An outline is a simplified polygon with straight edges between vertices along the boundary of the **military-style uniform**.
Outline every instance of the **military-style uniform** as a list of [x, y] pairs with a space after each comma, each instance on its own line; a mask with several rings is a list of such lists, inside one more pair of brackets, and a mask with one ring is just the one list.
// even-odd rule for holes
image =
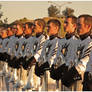
[[82, 71], [85, 72], [87, 63], [88, 63], [90, 54], [92, 47], [92, 38], [91, 40], [90, 36], [85, 35], [88, 36], [81, 39], [80, 37], [80, 44], [78, 48], [78, 49], [80, 52], [78, 59], [80, 61], [76, 62], [78, 63], [76, 66], [77, 69], [80, 74], [81, 74]]
[[[78, 56], [77, 62], [76, 65], [69, 69], [69, 71], [64, 75], [63, 82], [66, 86], [69, 86], [75, 82], [76, 82], [76, 81], [80, 83], [81, 84], [82, 84], [83, 74], [85, 72], [86, 68], [86, 66], [89, 60], [89, 56], [92, 48], [92, 43], [91, 39], [89, 35], [89, 33], [85, 34], [81, 36], [80, 37], [80, 42], [78, 43], [80, 43], [77, 50]], [[77, 88], [80, 88], [79, 90], [82, 90], [82, 86], [81, 88], [80, 87]], [[81, 81], [77, 81], [78, 80], [79, 80]]]
[[16, 45], [17, 40], [18, 42], [18, 37], [14, 36], [11, 36], [8, 46], [9, 49], [8, 52], [12, 57], [12, 55], [15, 56], [15, 52], [17, 48]]
[[[39, 57], [40, 57], [42, 51], [42, 49], [45, 42], [47, 40], [47, 37], [45, 35], [42, 34], [42, 35], [41, 34], [38, 34], [36, 35], [36, 40], [34, 44], [34, 46], [35, 46], [34, 51], [35, 53], [34, 53], [34, 56], [37, 62]], [[37, 45], [37, 48], [36, 48], [36, 44], [39, 44]], [[36, 49], [35, 49], [36, 48]]]
[[7, 51], [8, 53], [11, 57], [11, 59], [8, 63], [10, 67], [13, 67], [14, 65], [14, 59], [13, 58], [15, 57], [16, 49], [16, 42], [18, 41], [18, 37], [14, 36], [11, 36], [10, 39], [9, 43], [7, 47], [8, 47]]
[[23, 73], [26, 75], [25, 72], [26, 71], [23, 71], [23, 67], [22, 69], [21, 65], [23, 61], [23, 58], [22, 58], [24, 55], [24, 51], [26, 44], [26, 40], [24, 36], [22, 35], [16, 37], [18, 37], [18, 41], [17, 39], [16, 43], [15, 47], [16, 45], [15, 50], [15, 56], [16, 58], [14, 62], [14, 68], [17, 68], [18, 69], [17, 74], [18, 72], [18, 77], [19, 77], [15, 85], [14, 86], [15, 88], [18, 87], [22, 86], [25, 82], [26, 79], [24, 79], [25, 76], [23, 76]]
[[[47, 71], [47, 70], [51, 68], [49, 67], [53, 64], [54, 58], [55, 58], [58, 47], [58, 43], [59, 37], [58, 39], [57, 35], [53, 35], [49, 37], [46, 37], [49, 39], [45, 41], [42, 51], [37, 63], [36, 62], [35, 70], [35, 74], [39, 77], [42, 78], [41, 75], [42, 77], [43, 75], [43, 79], [46, 80], [45, 76], [47, 75], [45, 71]], [[43, 89], [44, 87], [45, 86], [45, 89], [42, 90], [47, 90], [46, 87], [46, 85], [42, 84], [43, 85], [41, 85]], [[48, 84], [48, 81], [44, 81], [46, 83], [44, 84]], [[47, 80], [49, 78], [48, 76]]]
[[91, 49], [90, 58], [87, 64], [85, 74], [84, 72], [83, 81], [83, 91], [92, 91], [92, 51]]
[[9, 42], [9, 38], [8, 37], [4, 39], [3, 38], [2, 46], [2, 50], [4, 54], [6, 52], [7, 53], [8, 46]]
[[[5, 38], [1, 38], [3, 36], [0, 36], [0, 56], [0, 60], [3, 61], [7, 62], [8, 57], [9, 59], [7, 52], [7, 48], [9, 41], [8, 36]], [[4, 63], [2, 74], [7, 75], [5, 74], [9, 71], [7, 70], [8, 66], [7, 63]], [[4, 31], [4, 30], [0, 30], [3, 31]], [[5, 31], [6, 31], [7, 30], [5, 30]]]
[[9, 42], [7, 48], [7, 53], [10, 55], [12, 55], [12, 48], [14, 48], [14, 47], [13, 43], [14, 45], [16, 38], [14, 35], [9, 38]]
[[[24, 69], [28, 69], [28, 67], [31, 67], [30, 72], [29, 71], [28, 82], [27, 82], [27, 85], [24, 87], [24, 89], [30, 88], [29, 87], [31, 88], [34, 87], [34, 84], [35, 84], [35, 88], [37, 88], [37, 85], [39, 85], [39, 82], [37, 82], [40, 79], [36, 78], [36, 83], [34, 83], [33, 76], [34, 75], [34, 66], [33, 65], [34, 65], [34, 63], [36, 63], [36, 61], [38, 61], [38, 59], [40, 56], [43, 46], [46, 40], [46, 36], [41, 33], [36, 34], [37, 35], [28, 39], [31, 39], [27, 45], [27, 47], [26, 50], [28, 53], [32, 55], [28, 55], [27, 57], [28, 57], [28, 60], [26, 60], [26, 62], [25, 62], [23, 67], [24, 67]], [[30, 64], [32, 61], [35, 61], [33, 64]], [[30, 86], [28, 86], [30, 83], [31, 82], [31, 87]], [[27, 51], [27, 49], [29, 48], [29, 51]], [[30, 74], [30, 73], [32, 73]], [[36, 76], [35, 76], [36, 77]], [[38, 83], [38, 84], [37, 84]]]
[[20, 57], [22, 56], [22, 48], [23, 44], [27, 41], [25, 41], [25, 37], [21, 36], [18, 38], [18, 42], [17, 40], [16, 44], [18, 47], [17, 46], [18, 50], [17, 48], [16, 51], [15, 56], [19, 58]]
[[[63, 75], [64, 72], [65, 74], [68, 70], [70, 68], [76, 64], [77, 58], [78, 57], [76, 51], [77, 53], [77, 48], [79, 45], [79, 41], [77, 37], [73, 34], [66, 34], [66, 37], [61, 39], [59, 39], [59, 43], [58, 48], [56, 55], [56, 59], [55, 57], [54, 62], [51, 68], [50, 75], [51, 73], [51, 78], [55, 79], [56, 80], [62, 79]], [[63, 87], [61, 90], [68, 91], [73, 89], [69, 88]]]
[[[58, 47], [58, 37], [54, 35], [50, 36], [50, 37], [45, 43], [43, 47], [41, 55], [38, 61], [38, 64], [36, 66], [35, 72], [37, 76], [40, 76], [44, 74], [44, 72], [45, 68], [49, 68], [49, 65], [50, 67], [53, 63], [54, 59], [56, 56], [57, 51]], [[38, 68], [39, 68], [39, 69], [38, 70]]]
[[[23, 55], [24, 57], [27, 56], [27, 57], [31, 57], [33, 55], [33, 52], [32, 52], [31, 46], [33, 43], [34, 42], [34, 37], [33, 36], [25, 36], [26, 42], [23, 45], [25, 45], [25, 47], [24, 47], [24, 52]], [[26, 44], [26, 45], [25, 44]]]
[[[76, 63], [75, 60], [76, 58], [77, 60], [77, 54], [76, 53], [79, 42], [77, 38], [73, 35], [69, 36], [71, 37], [67, 37], [65, 38], [59, 39], [59, 44], [57, 52], [56, 57], [54, 60], [54, 64], [56, 64], [60, 61], [58, 61], [59, 57], [61, 57], [61, 61], [59, 62], [62, 63], [56, 66], [58, 67], [63, 64], [65, 63], [66, 65], [70, 67], [74, 65]], [[71, 64], [72, 64], [72, 65], [71, 66]]]
[[[77, 67], [79, 71], [77, 71], [81, 74], [83, 71], [82, 79], [83, 77], [82, 81], [83, 79], [83, 91], [92, 91], [92, 38], [89, 36], [88, 35], [89, 34], [84, 35], [84, 38], [82, 42], [83, 42], [85, 43], [80, 43], [85, 45], [83, 50], [82, 51], [83, 53], [84, 54], [80, 55], [80, 59], [79, 57], [80, 61], [76, 67]], [[84, 42], [84, 41], [85, 41], [86, 42]], [[81, 47], [81, 46], [80, 45], [80, 47]]]
[[[24, 61], [23, 61], [23, 67], [25, 67], [25, 63], [29, 58], [33, 56], [33, 50], [31, 49], [33, 45], [32, 44], [34, 43], [34, 39], [36, 38], [32, 36], [29, 35], [27, 35], [25, 37], [26, 40], [25, 40], [26, 42], [23, 43], [24, 46], [24, 51], [23, 51], [23, 59]], [[23, 75], [24, 75], [23, 77], [24, 77], [25, 81], [28, 81], [25, 83], [25, 86], [23, 87], [23, 90], [25, 90], [29, 88], [29, 89], [33, 87], [33, 85], [30, 85], [31, 76], [32, 74], [31, 74], [32, 72], [31, 70], [29, 71], [29, 75], [27, 76], [27, 71], [26, 70], [24, 70], [25, 72], [23, 72]], [[25, 57], [26, 57], [26, 58]], [[25, 59], [24, 58], [25, 58]], [[31, 74], [31, 75], [30, 75]]]
[[10, 37], [10, 40], [8, 46], [8, 50], [7, 48], [8, 53], [11, 57], [9, 61], [8, 60], [8, 65], [11, 67], [10, 70], [10, 72], [12, 68], [13, 73], [12, 71], [11, 74], [11, 79], [10, 77], [9, 82], [11, 82], [17, 80], [18, 76], [17, 78], [17, 69], [15, 69], [16, 67], [15, 68], [16, 64], [15, 66], [16, 62], [15, 64], [16, 59], [17, 59], [15, 55], [16, 51], [16, 42], [18, 41], [18, 37], [14, 35]]
[[[65, 51], [63, 55], [64, 55], [64, 57], [65, 63], [68, 68], [69, 69], [77, 63], [78, 54], [75, 52], [77, 52], [77, 48], [79, 45], [79, 40], [74, 34], [70, 34], [70, 38], [69, 36], [68, 38], [66, 33], [66, 37], [65, 40], [66, 38], [66, 43], [64, 47]], [[68, 88], [64, 86], [63, 85], [63, 90], [66, 91], [70, 91], [75, 90], [76, 84], [73, 84], [72, 86]], [[62, 43], [61, 44], [62, 46]]]
[[[46, 36], [41, 33], [37, 34], [36, 34], [35, 38], [34, 36], [33, 38], [32, 44], [30, 46], [30, 50], [32, 54], [32, 57], [28, 58], [30, 59], [26, 61], [24, 68], [27, 69], [27, 68], [32, 66], [34, 61], [35, 64], [37, 60], [38, 61], [39, 56], [40, 57], [43, 46], [46, 40]], [[32, 63], [32, 61], [33, 61], [33, 62]]]
[[2, 54], [3, 52], [4, 61], [7, 61], [6, 57], [8, 57], [6, 55], [8, 43], [9, 43], [9, 38], [8, 37], [4, 39], [3, 38], [2, 47]]

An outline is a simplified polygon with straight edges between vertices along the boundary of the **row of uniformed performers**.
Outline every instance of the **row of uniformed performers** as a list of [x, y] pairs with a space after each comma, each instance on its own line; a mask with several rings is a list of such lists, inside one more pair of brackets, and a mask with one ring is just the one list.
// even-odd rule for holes
[[[62, 25], [61, 24], [59, 20], [55, 19], [50, 19], [46, 24], [43, 19], [38, 19], [34, 20], [34, 23], [26, 22], [28, 23], [22, 24], [18, 24], [9, 25], [7, 29], [3, 29], [3, 31], [1, 31], [0, 46], [0, 60], [6, 62], [3, 66], [7, 66], [8, 63], [9, 68], [7, 72], [9, 76], [10, 71], [11, 73], [11, 77], [9, 81], [10, 83], [14, 77], [15, 82], [17, 83], [13, 86], [15, 87], [19, 87], [21, 85], [23, 89], [24, 90], [28, 89], [28, 88], [33, 90], [36, 89], [37, 91], [37, 87], [41, 86], [42, 78], [47, 70], [48, 71], [50, 72], [50, 77], [56, 81], [61, 80], [62, 86], [61, 90], [66, 91], [72, 91], [70, 90], [76, 91], [80, 91], [82, 90], [87, 91], [92, 90], [92, 49], [92, 38], [91, 34], [92, 24], [92, 17], [91, 15], [83, 14], [85, 15], [81, 15], [77, 18], [74, 16], [68, 16], [65, 20], [64, 25]], [[67, 33], [65, 37], [66, 38], [60, 38], [58, 37], [58, 33], [61, 27], [62, 26], [64, 26], [64, 29]], [[44, 29], [46, 26], [47, 30], [47, 31], [49, 35], [44, 34]], [[34, 36], [31, 35], [33, 31], [37, 34]], [[34, 72], [37, 77], [33, 79]], [[28, 76], [27, 75], [27, 70], [29, 71]], [[23, 77], [27, 77], [27, 81], [26, 78]], [[3, 67], [5, 68], [3, 70], [7, 68]], [[76, 34], [77, 31], [77, 36]]]

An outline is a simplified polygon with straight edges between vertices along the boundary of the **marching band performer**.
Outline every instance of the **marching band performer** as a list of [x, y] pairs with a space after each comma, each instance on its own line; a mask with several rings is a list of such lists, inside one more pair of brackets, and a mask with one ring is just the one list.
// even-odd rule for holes
[[[68, 16], [65, 20], [64, 25], [64, 29], [67, 33], [66, 32], [65, 38], [60, 39], [59, 44], [59, 46], [57, 52], [56, 57], [52, 66], [51, 69], [50, 74], [51, 72], [51, 77], [56, 80], [62, 79], [63, 73], [66, 72], [67, 72], [68, 68], [69, 66], [69, 68], [73, 66], [74, 64], [75, 66], [77, 55], [76, 53], [79, 42], [77, 37], [75, 35], [77, 24], [77, 18], [74, 16]], [[69, 90], [73, 90], [71, 86], [71, 88], [68, 88], [64, 86], [62, 90], [67, 90], [65, 91]]]
[[58, 41], [59, 39], [58, 34], [61, 24], [59, 21], [60, 20], [54, 19], [50, 19], [47, 23], [48, 27], [47, 25], [47, 30], [49, 34], [49, 38], [45, 43], [43, 47], [41, 55], [37, 63], [36, 62], [35, 70], [35, 74], [40, 77], [43, 76], [45, 71], [48, 70], [53, 63], [53, 61], [55, 57], [58, 47]]
[[[90, 51], [91, 53], [92, 47], [92, 40], [90, 36], [90, 32], [92, 27], [92, 17], [89, 15], [85, 15], [87, 14], [83, 15], [80, 15], [78, 18], [77, 28], [80, 39], [80, 41], [77, 51], [78, 53], [79, 51], [78, 55], [78, 59], [76, 60], [78, 60], [76, 64], [69, 69], [68, 72], [65, 73], [62, 79], [63, 84], [69, 87], [69, 86], [77, 81], [78, 83], [79, 81], [78, 85], [79, 83], [82, 84], [83, 76], [83, 75], [86, 70], [86, 66], [89, 61]], [[82, 90], [82, 86], [81, 89], [79, 90]]]
[[19, 77], [15, 85], [14, 84], [14, 88], [16, 88], [24, 85], [24, 83], [21, 76], [23, 72], [20, 72], [23, 70], [21, 66], [21, 62], [20, 58], [23, 56], [22, 53], [22, 46], [26, 39], [25, 38], [23, 35], [23, 27], [22, 23], [20, 24], [18, 24], [16, 25], [17, 29], [16, 33], [16, 37], [18, 37], [18, 41], [17, 39], [16, 44], [17, 47], [15, 48], [16, 50], [15, 51], [15, 55], [16, 59], [14, 61], [14, 68], [19, 70], [16, 71], [18, 71], [18, 75]]
[[[83, 91], [92, 91], [92, 38], [91, 34], [92, 26], [92, 16], [90, 15], [83, 15], [79, 16], [79, 18], [78, 23], [81, 24], [79, 28], [80, 38], [81, 38], [82, 35], [82, 38], [85, 38], [80, 40], [82, 41], [80, 42], [84, 42], [85, 43], [81, 43], [85, 45], [82, 55], [82, 57], [80, 54], [81, 59], [80, 57], [80, 62], [79, 63], [76, 67], [76, 70], [78, 66], [79, 67], [79, 71], [77, 71], [81, 74], [80, 72], [83, 72], [84, 73], [83, 78]], [[84, 31], [84, 35], [83, 33]], [[83, 26], [84, 25], [86, 26]], [[88, 26], [90, 27], [87, 27]], [[81, 33], [82, 31], [82, 34]]]
[[[26, 60], [28, 60], [28, 58], [30, 58], [33, 54], [32, 50], [30, 49], [33, 42], [34, 41], [34, 36], [32, 36], [33, 30], [34, 29], [34, 24], [32, 22], [26, 22], [24, 25], [25, 26], [24, 33], [25, 34], [25, 38], [26, 38], [26, 45], [24, 49], [24, 58], [23, 59], [25, 60], [23, 62], [24, 63], [23, 66], [25, 66], [25, 62], [26, 62]], [[31, 81], [33, 79], [31, 78], [31, 73], [33, 71], [29, 70], [29, 75], [25, 77], [27, 77], [27, 80], [26, 80], [27, 81], [24, 87], [23, 87], [23, 90], [30, 89], [33, 88], [34, 85], [31, 84], [34, 84], [32, 83], [33, 81]], [[25, 71], [27, 71], [25, 70]], [[26, 57], [26, 58], [25, 57]], [[25, 58], [25, 59], [24, 58]], [[27, 75], [27, 74], [26, 74]], [[25, 75], [24, 76], [25, 76]]]
[[1, 34], [3, 40], [2, 43], [2, 57], [1, 57], [3, 62], [4, 61], [5, 61], [4, 65], [3, 69], [4, 67], [4, 73], [5, 75], [8, 71], [7, 59], [5, 58], [7, 57], [6, 54], [7, 46], [9, 41], [7, 33], [7, 31], [6, 26], [5, 28], [2, 32], [2, 36]]
[[[45, 21], [42, 19], [36, 19], [35, 21], [34, 19], [35, 28], [34, 26], [34, 31], [36, 34], [34, 37], [33, 41], [30, 46], [30, 50], [32, 50], [33, 55], [26, 61], [24, 65], [24, 69], [32, 68], [31, 69], [30, 71], [32, 71], [30, 75], [31, 75], [31, 82], [32, 80], [33, 81], [34, 67], [36, 66], [34, 66], [36, 62], [37, 60], [38, 62], [38, 58], [39, 58], [44, 44], [47, 38], [43, 33], [44, 31], [45, 25]], [[31, 83], [31, 85], [34, 85], [35, 83], [35, 88], [39, 87], [37, 86], [40, 85], [40, 79], [38, 78], [35, 79], [37, 80], [36, 83], [32, 82]]]

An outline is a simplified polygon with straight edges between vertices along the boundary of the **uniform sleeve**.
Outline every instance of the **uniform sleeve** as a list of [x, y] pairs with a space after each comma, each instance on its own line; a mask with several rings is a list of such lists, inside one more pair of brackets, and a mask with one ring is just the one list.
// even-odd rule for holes
[[23, 56], [29, 56], [30, 54], [33, 55], [32, 53], [32, 49], [31, 51], [32, 47], [31, 49], [33, 42], [33, 37], [30, 38], [25, 41], [27, 41], [26, 44], [27, 42], [24, 52], [25, 55]]
[[12, 39], [9, 39], [9, 42], [7, 47], [7, 51], [8, 53], [12, 42]]
[[79, 45], [79, 40], [73, 39], [72, 38], [69, 42], [69, 44], [66, 58], [67, 62], [66, 60], [66, 65], [70, 67], [71, 67], [76, 64], [76, 62], [78, 58], [78, 56], [76, 52], [77, 52], [77, 49]]
[[[51, 62], [53, 62], [53, 64], [59, 63], [61, 65], [65, 63], [64, 56], [63, 56], [62, 49], [63, 49], [64, 45], [66, 43], [66, 40], [65, 39], [58, 39], [57, 43], [58, 43], [58, 45], [56, 44], [57, 49], [56, 49], [56, 53], [55, 54], [52, 54], [51, 58], [50, 58]], [[52, 53], [53, 53], [53, 52]]]
[[21, 56], [25, 57], [23, 56], [25, 56], [25, 51], [27, 43], [26, 40], [28, 40], [24, 38], [24, 39], [21, 46]]
[[53, 41], [51, 49], [48, 56], [47, 60], [51, 66], [55, 61], [56, 61], [59, 56], [60, 53], [57, 53], [58, 51], [59, 46], [57, 37], [56, 39], [53, 40], [55, 41]]
[[58, 47], [58, 41], [59, 40], [55, 39], [52, 45], [51, 50], [48, 56], [50, 57], [48, 57], [48, 61], [50, 61], [51, 65], [56, 57], [56, 55]]
[[34, 48], [34, 46], [37, 40], [35, 36], [31, 38], [33, 39], [30, 40], [30, 46], [29, 44], [30, 48], [29, 49], [32, 54], [32, 57], [35, 53]]
[[[66, 62], [65, 61], [63, 54], [60, 50], [61, 49], [58, 49], [58, 50], [54, 59], [53, 65], [54, 64], [58, 64], [58, 67]], [[61, 47], [57, 47], [59, 48]]]
[[42, 51], [40, 57], [38, 58], [38, 62], [46, 62], [46, 58], [47, 48], [50, 40], [46, 40], [42, 49]]
[[79, 73], [84, 72], [85, 72], [87, 64], [89, 61], [90, 55], [92, 48], [92, 43], [91, 41], [88, 45], [88, 47], [84, 50], [82, 55], [80, 56], [82, 56], [80, 60], [76, 66], [76, 70], [77, 69]]
[[23, 44], [25, 39], [23, 38], [21, 38], [18, 43], [19, 45], [18, 49], [16, 53], [16, 56], [19, 57], [23, 56], [22, 49]]
[[12, 54], [14, 54], [14, 56], [17, 56], [17, 51], [19, 47], [19, 39], [16, 39], [16, 40], [13, 47], [12, 48]]
[[10, 50], [9, 54], [11, 55], [15, 55], [16, 49], [16, 43], [18, 40], [18, 38], [16, 37], [13, 39], [12, 40], [10, 46]]
[[2, 47], [4, 52], [6, 52], [7, 51], [7, 47], [9, 42], [9, 39], [7, 38], [3, 40]]
[[37, 51], [35, 55], [34, 56], [37, 62], [41, 54], [43, 46], [46, 40], [45, 36], [43, 36], [39, 42], [40, 42], [37, 48]]
[[11, 50], [12, 47], [14, 42], [14, 38], [12, 37], [10, 37], [9, 42], [7, 48], [7, 53], [10, 54]]
[[91, 50], [89, 62], [87, 64], [86, 68], [86, 72], [92, 72], [92, 50]]

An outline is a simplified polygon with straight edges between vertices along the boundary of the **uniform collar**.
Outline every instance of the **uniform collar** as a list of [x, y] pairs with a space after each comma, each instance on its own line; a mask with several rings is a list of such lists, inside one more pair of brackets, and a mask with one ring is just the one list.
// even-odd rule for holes
[[57, 33], [56, 35], [51, 35], [49, 39], [52, 40], [56, 37], [58, 37]]
[[90, 32], [87, 33], [83, 35], [80, 35], [80, 39], [83, 40], [87, 38], [89, 35], [90, 37]]
[[37, 38], [41, 36], [43, 33], [41, 32], [39, 33], [37, 33], [36, 36]]
[[21, 35], [16, 35], [14, 36], [19, 38], [22, 37], [22, 33]]
[[28, 34], [30, 35], [25, 35], [26, 40], [27, 39], [32, 35]]
[[67, 40], [74, 36], [74, 33], [67, 33], [65, 36]]

